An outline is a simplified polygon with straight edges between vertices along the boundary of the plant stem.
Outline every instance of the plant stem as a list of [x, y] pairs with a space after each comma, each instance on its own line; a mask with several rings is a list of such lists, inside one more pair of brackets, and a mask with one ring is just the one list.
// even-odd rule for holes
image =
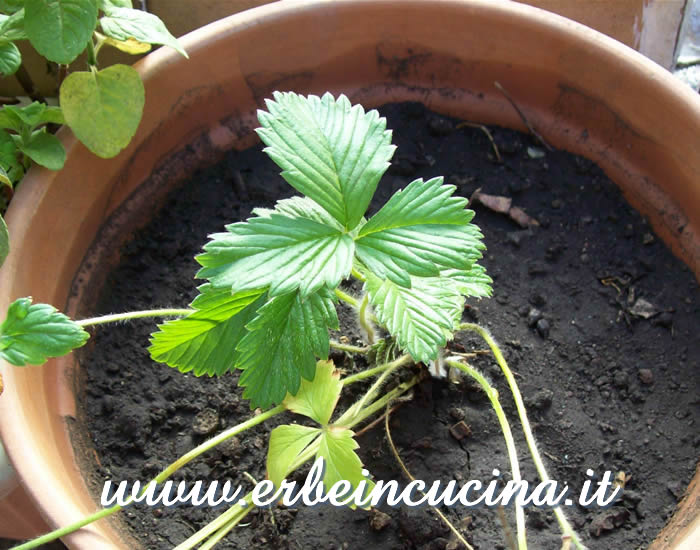
[[[472, 323], [463, 323], [459, 325], [459, 330], [466, 330], [478, 333], [490, 348], [507, 381], [514, 399], [529, 450], [534, 462], [539, 476], [543, 482], [549, 482], [550, 478], [537, 448], [527, 415], [523, 400], [514, 376], [503, 356], [500, 348], [487, 330], [479, 325]], [[561, 508], [558, 506], [553, 510], [564, 536], [569, 536], [577, 549], [585, 550], [585, 547], [569, 522]]]
[[360, 305], [358, 300], [350, 295], [344, 292], [337, 287], [334, 292], [339, 299], [347, 303], [353, 307], [357, 309]]
[[[285, 410], [283, 404], [278, 406], [250, 419], [227, 430], [215, 437], [201, 444], [185, 454], [172, 463], [152, 480], [152, 482], [159, 483], [163, 482], [178, 470], [197, 457], [224, 441], [269, 419]], [[109, 508], [101, 510], [66, 527], [59, 529], [15, 547], [11, 550], [27, 550], [38, 547], [75, 531], [95, 521], [113, 514], [121, 510], [122, 506], [116, 505]], [[143, 489], [142, 494], [147, 490], [150, 483]], [[128, 498], [127, 505], [131, 502], [132, 498]]]
[[[515, 443], [510, 426], [504, 411], [500, 403], [497, 390], [491, 386], [484, 376], [477, 370], [470, 366], [459, 361], [452, 360], [448, 358], [445, 362], [448, 366], [456, 368], [473, 378], [483, 389], [490, 401], [498, 420], [505, 439], [507, 451], [509, 458], [513, 481], [519, 483], [522, 481]], [[516, 516], [517, 543], [520, 550], [527, 550], [525, 519], [523, 508], [515, 502]]]
[[368, 319], [367, 314], [367, 309], [369, 297], [369, 293], [365, 293], [360, 306], [359, 313], [359, 319], [360, 325], [367, 335], [367, 340], [370, 345], [373, 345], [375, 341], [375, 332], [370, 320]]
[[354, 417], [347, 419], [342, 423], [339, 421], [333, 424], [351, 428], [363, 421], [370, 416], [385, 407], [392, 401], [398, 398], [416, 384], [419, 382], [419, 376], [415, 376], [408, 381], [401, 384], [397, 387], [383, 396], [379, 399], [354, 415]]
[[141, 318], [178, 316], [177, 317], [189, 315], [195, 311], [191, 309], [157, 309], [155, 310], [146, 310], [130, 312], [118, 314], [112, 314], [75, 321], [79, 326], [89, 326], [124, 321]]
[[90, 67], [97, 67], [97, 58], [92, 38], [91, 36], [87, 43], [87, 62]]
[[365, 281], [365, 277], [355, 268], [353, 267], [351, 271], [351, 275], [360, 281], [364, 282]]
[[357, 373], [342, 379], [343, 385], [348, 385], [371, 377], [382, 372], [391, 367], [391, 363], [385, 363], [363, 371]]
[[362, 347], [345, 344], [331, 340], [330, 345], [332, 348], [351, 353], [367, 354], [369, 350], [369, 346]]

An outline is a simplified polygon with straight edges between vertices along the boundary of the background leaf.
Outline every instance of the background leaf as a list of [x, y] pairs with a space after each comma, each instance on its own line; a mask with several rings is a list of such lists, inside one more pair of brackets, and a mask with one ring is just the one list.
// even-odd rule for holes
[[338, 328], [338, 321], [332, 295], [326, 288], [302, 300], [298, 292], [275, 297], [258, 310], [257, 317], [246, 326], [249, 331], [237, 347], [241, 355], [236, 366], [244, 371], [241, 375], [238, 385], [246, 387], [243, 397], [251, 400], [251, 408], [261, 407], [266, 408], [275, 403], [281, 403], [287, 392], [294, 395], [298, 392], [302, 378], [313, 380], [316, 370], [316, 357], [327, 359], [329, 350], [328, 328]]
[[379, 321], [395, 336], [400, 347], [411, 355], [415, 361], [426, 362], [437, 357], [438, 349], [444, 347], [451, 336], [456, 325], [461, 318], [464, 305], [464, 298], [456, 288], [456, 283], [446, 278], [411, 278], [411, 288], [400, 286], [390, 280], [383, 280], [370, 273], [366, 273], [365, 287], [369, 294], [369, 300]]
[[20, 145], [19, 149], [35, 162], [51, 170], [59, 170], [63, 167], [66, 157], [65, 149], [59, 139], [55, 136], [46, 132], [44, 128], [33, 133], [28, 142]]
[[133, 8], [132, 0], [99, 0], [99, 6], [102, 11], [104, 11], [110, 7]]
[[427, 277], [439, 276], [441, 270], [451, 268], [463, 270], [469, 270], [473, 262], [481, 256], [481, 250], [485, 248], [481, 240], [482, 236], [477, 226], [470, 223], [474, 212], [465, 209], [466, 199], [451, 196], [455, 186], [441, 185], [443, 179], [439, 177], [424, 182], [420, 179], [414, 181], [404, 189], [394, 194], [389, 200], [359, 231], [359, 237], [356, 241], [356, 254], [359, 260], [377, 276], [389, 279], [402, 286], [410, 286], [410, 276]]
[[117, 64], [96, 72], [73, 72], [65, 79], [60, 88], [60, 102], [65, 120], [80, 141], [99, 157], [108, 158], [115, 156], [128, 144], [135, 133], [141, 119], [145, 100], [144, 86], [136, 70], [126, 65]]
[[226, 227], [228, 232], [211, 235], [212, 239], [204, 248], [205, 252], [195, 258], [203, 267], [196, 276], [209, 279], [215, 287], [229, 287], [234, 292], [255, 288], [268, 287], [271, 297], [299, 290], [303, 298], [325, 285], [334, 289], [351, 272], [354, 247], [352, 238], [336, 229], [305, 218], [291, 218], [275, 213], [266, 216], [250, 218], [247, 222], [234, 223]]
[[268, 451], [266, 464], [268, 477], [276, 487], [280, 487], [281, 483], [292, 470], [294, 464], [302, 452], [317, 439], [321, 432], [319, 428], [291, 424], [275, 427], [270, 434]]
[[25, 0], [25, 30], [30, 41], [39, 54], [51, 61], [63, 64], [70, 64], [86, 47], [97, 24], [97, 5], [95, 0]]
[[6, 224], [1, 214], [0, 216], [0, 266], [3, 264], [10, 251], [9, 238], [9, 232]]
[[103, 5], [105, 16], [100, 19], [100, 26], [106, 35], [117, 40], [126, 40], [132, 38], [140, 42], [165, 45], [171, 47], [187, 58], [187, 54], [178, 41], [167, 29], [165, 25], [156, 15], [139, 10], [122, 7]]
[[27, 35], [24, 28], [24, 9], [21, 8], [9, 16], [5, 15], [0, 15], [0, 37], [5, 40], [11, 41], [27, 39]]
[[83, 345], [90, 336], [76, 323], [50, 305], [46, 304], [32, 304], [31, 298], [20, 298], [12, 303], [9, 307], [6, 320], [0, 326], [0, 357], [15, 366], [34, 365], [41, 365], [50, 357], [62, 356], [74, 349]]
[[285, 407], [292, 412], [306, 416], [325, 426], [329, 421], [341, 392], [343, 384], [340, 380], [340, 374], [335, 368], [333, 361], [317, 361], [315, 375], [312, 382], [302, 378], [300, 389], [295, 395], [288, 394], [284, 400]]
[[13, 42], [0, 41], [0, 73], [6, 76], [14, 74], [21, 64], [21, 55], [19, 50]]
[[26, 0], [0, 0], [0, 10], [5, 13], [14, 13], [22, 9]]
[[165, 322], [159, 325], [159, 331], [151, 334], [149, 352], [153, 360], [163, 362], [184, 372], [193, 372], [196, 376], [207, 375], [220, 375], [233, 370], [239, 354], [236, 350], [236, 346], [247, 332], [245, 326], [255, 315], [257, 311], [265, 302], [263, 297], [264, 291], [250, 291], [232, 295], [229, 289], [219, 290], [211, 289], [209, 285], [203, 285], [202, 292], [192, 304], [196, 311], [184, 318]]
[[395, 148], [391, 143], [391, 132], [386, 130], [386, 120], [373, 111], [366, 113], [360, 105], [351, 106], [349, 101], [343, 94], [336, 100], [329, 92], [321, 98], [314, 96], [303, 97], [291, 92], [285, 93], [274, 92], [274, 100], [265, 101], [269, 112], [259, 111], [258, 118], [263, 127], [256, 130], [267, 147], [265, 151], [283, 171], [282, 175], [290, 185], [323, 207], [346, 229], [351, 230], [359, 223], [376, 189], [377, 183], [388, 167]]

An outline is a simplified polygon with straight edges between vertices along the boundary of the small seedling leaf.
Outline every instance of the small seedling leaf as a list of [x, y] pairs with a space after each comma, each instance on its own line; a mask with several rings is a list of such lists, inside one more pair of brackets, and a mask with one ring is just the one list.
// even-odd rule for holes
[[149, 351], [153, 360], [163, 362], [184, 372], [193, 372], [197, 377], [206, 374], [210, 376], [221, 375], [234, 369], [239, 354], [236, 350], [236, 346], [247, 332], [245, 326], [255, 315], [257, 311], [264, 303], [264, 291], [258, 290], [243, 292], [232, 295], [229, 289], [215, 290], [207, 284], [200, 288], [201, 293], [191, 305], [196, 311], [184, 318], [165, 322], [159, 325], [159, 331], [151, 335]]
[[0, 217], [0, 265], [1, 267], [8, 255], [10, 250], [9, 237], [9, 232], [6, 224], [1, 214]]
[[30, 41], [36, 50], [43, 56], [51, 61], [62, 64], [69, 64], [85, 49], [97, 24], [97, 4], [95, 0], [25, 0], [25, 30]]
[[35, 162], [51, 170], [60, 170], [65, 163], [66, 153], [62, 144], [56, 136], [49, 134], [43, 128], [32, 134], [28, 142], [20, 145], [19, 149]]
[[156, 15], [139, 10], [123, 7], [118, 7], [110, 5], [102, 5], [105, 16], [100, 19], [100, 25], [105, 34], [114, 39], [123, 41], [131, 38], [144, 43], [165, 45], [171, 47], [187, 58], [187, 54], [179, 42], [167, 29], [164, 23]]
[[83, 345], [90, 336], [76, 323], [50, 305], [46, 304], [32, 304], [31, 298], [19, 298], [10, 305], [5, 321], [0, 326], [0, 357], [15, 366], [36, 365], [42, 364], [50, 357], [62, 356]]
[[340, 380], [340, 376], [332, 361], [319, 361], [316, 366], [316, 372], [312, 382], [302, 378], [300, 389], [295, 395], [287, 394], [284, 404], [288, 410], [308, 417], [325, 426], [329, 422], [339, 397], [343, 384]]
[[388, 279], [383, 280], [370, 273], [366, 273], [365, 287], [369, 294], [369, 300], [379, 321], [387, 327], [391, 334], [395, 336], [400, 347], [411, 355], [414, 360], [426, 362], [437, 357], [438, 349], [445, 346], [461, 317], [464, 305], [464, 297], [460, 295], [455, 283], [443, 277], [427, 278], [412, 277], [410, 288], [401, 286]]
[[234, 223], [226, 227], [228, 232], [211, 235], [212, 239], [204, 248], [205, 252], [195, 258], [204, 267], [198, 272], [197, 277], [209, 279], [214, 287], [227, 287], [236, 292], [253, 288], [268, 287], [271, 297], [299, 290], [304, 298], [324, 286], [334, 288], [351, 273], [354, 245], [352, 238], [335, 228], [304, 218], [292, 218], [275, 213], [263, 216], [254, 217], [245, 222]]
[[455, 186], [441, 185], [443, 178], [437, 177], [425, 182], [421, 179], [415, 180], [403, 190], [396, 193], [389, 200], [361, 229], [356, 244], [356, 253], [359, 260], [380, 278], [387, 278], [402, 286], [410, 286], [410, 276], [427, 277], [438, 277], [442, 269], [450, 268], [468, 270], [473, 261], [481, 257], [481, 251], [484, 247], [478, 227], [470, 223], [474, 212], [465, 209], [466, 199], [451, 196]]
[[13, 42], [0, 41], [0, 73], [6, 76], [14, 74], [21, 64], [21, 55], [19, 50]]
[[18, 10], [10, 16], [4, 15], [0, 15], [0, 38], [3, 40], [11, 41], [27, 39], [27, 35], [24, 28], [24, 8]]
[[321, 430], [317, 428], [298, 425], [281, 425], [272, 430], [270, 434], [268, 454], [266, 462], [268, 477], [276, 487], [280, 487], [281, 483], [292, 470], [294, 464], [301, 453], [319, 437]]
[[386, 130], [386, 120], [373, 110], [366, 113], [360, 105], [352, 106], [343, 94], [335, 100], [329, 92], [321, 98], [314, 96], [303, 97], [291, 92], [283, 93], [276, 92], [273, 100], [265, 101], [269, 112], [259, 111], [258, 117], [262, 127], [256, 130], [267, 147], [265, 151], [283, 171], [282, 175], [289, 184], [324, 208], [347, 230], [352, 230], [361, 220], [376, 189], [377, 183], [388, 167], [395, 148], [391, 143], [391, 132]]
[[459, 292], [466, 297], [490, 297], [492, 294], [492, 279], [487, 275], [484, 267], [478, 264], [473, 264], [470, 270], [466, 271], [454, 270], [446, 270], [441, 273], [442, 277], [447, 277], [454, 281]]
[[[317, 456], [324, 458], [325, 468], [323, 482], [326, 493], [333, 485], [342, 480], [349, 481], [354, 491], [362, 480], [367, 480], [367, 491], [371, 491], [373, 485], [362, 473], [362, 463], [355, 450], [360, 447], [353, 437], [354, 433], [348, 428], [333, 426], [323, 431]], [[347, 500], [349, 494], [338, 500]]]
[[325, 288], [303, 299], [299, 293], [291, 293], [275, 297], [258, 310], [256, 318], [245, 326], [249, 331], [237, 347], [241, 357], [236, 366], [244, 371], [238, 383], [246, 388], [243, 397], [251, 400], [251, 408], [261, 407], [266, 408], [275, 403], [281, 403], [288, 392], [295, 396], [300, 389], [301, 377], [312, 381], [316, 372], [316, 358], [328, 359], [329, 341], [328, 329], [338, 329], [338, 321], [332, 293]]
[[115, 156], [128, 144], [135, 133], [141, 119], [145, 98], [144, 86], [137, 71], [129, 66], [118, 64], [99, 71], [73, 72], [63, 82], [60, 89], [60, 102], [65, 120], [81, 142], [97, 155], [103, 158], [109, 158]]

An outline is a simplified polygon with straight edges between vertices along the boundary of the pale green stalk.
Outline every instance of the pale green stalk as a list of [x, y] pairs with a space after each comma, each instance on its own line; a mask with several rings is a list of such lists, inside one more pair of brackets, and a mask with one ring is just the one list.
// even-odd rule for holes
[[358, 300], [352, 296], [344, 292], [337, 287], [334, 291], [335, 295], [341, 300], [347, 303], [356, 309], [359, 308], [360, 304]]
[[159, 309], [155, 310], [145, 310], [116, 314], [112, 314], [91, 318], [75, 321], [75, 323], [81, 326], [89, 326], [124, 321], [141, 318], [160, 317], [179, 317], [189, 315], [195, 311], [191, 309]]

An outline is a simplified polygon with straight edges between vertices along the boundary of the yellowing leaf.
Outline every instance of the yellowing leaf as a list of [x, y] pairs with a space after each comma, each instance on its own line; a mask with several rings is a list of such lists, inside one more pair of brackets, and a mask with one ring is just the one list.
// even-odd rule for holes
[[321, 431], [317, 428], [295, 425], [282, 425], [273, 429], [270, 435], [267, 463], [268, 478], [278, 487], [285, 478], [291, 471], [300, 454], [318, 437]]
[[317, 362], [315, 376], [312, 381], [302, 379], [300, 388], [296, 395], [287, 394], [284, 404], [290, 411], [307, 416], [322, 425], [328, 424], [339, 397], [343, 384], [340, 380], [339, 374], [336, 370], [332, 360]]

